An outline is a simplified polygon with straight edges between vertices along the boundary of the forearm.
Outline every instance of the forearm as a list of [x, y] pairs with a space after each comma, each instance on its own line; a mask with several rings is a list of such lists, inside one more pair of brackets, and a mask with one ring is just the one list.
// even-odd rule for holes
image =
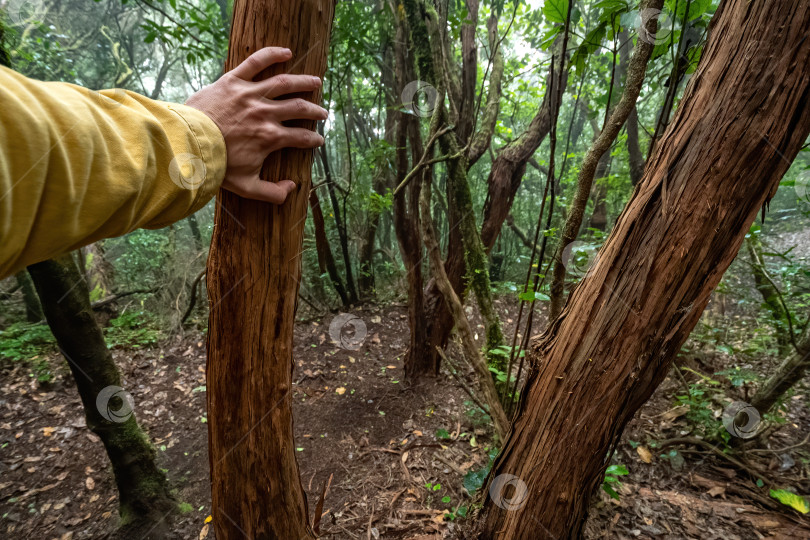
[[183, 218], [201, 207], [213, 196], [223, 180], [226, 164], [225, 144], [218, 127], [203, 113], [189, 107], [150, 100], [136, 94], [120, 91], [97, 93], [70, 84], [33, 81], [4, 68], [0, 68], [0, 191], [0, 277], [4, 277], [23, 267], [106, 237], [118, 236], [140, 227], [158, 228]]

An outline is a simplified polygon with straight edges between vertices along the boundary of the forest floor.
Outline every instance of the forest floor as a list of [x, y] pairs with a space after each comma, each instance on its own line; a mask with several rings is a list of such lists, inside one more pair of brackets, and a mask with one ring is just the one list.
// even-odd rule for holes
[[[352, 312], [365, 322], [368, 335], [359, 351], [338, 348], [329, 337], [330, 316], [296, 325], [294, 414], [296, 450], [312, 516], [323, 488], [327, 486], [320, 528], [323, 537], [341, 539], [409, 539], [458, 538], [465, 519], [453, 515], [452, 509], [473, 502], [464, 486], [464, 476], [487, 466], [492, 438], [461, 387], [446, 372], [415, 387], [404, 384], [401, 359], [407, 344], [407, 314], [403, 306], [371, 307]], [[630, 473], [621, 477], [618, 502], [601, 490], [594, 498], [585, 538], [638, 538], [763, 539], [810, 538], [810, 521], [768, 497], [767, 487], [757, 487], [757, 479], [808, 491], [808, 452], [799, 445], [810, 431], [810, 411], [806, 395], [799, 393], [791, 401], [787, 421], [755, 450], [748, 450], [741, 468], [708, 447], [684, 446], [673, 458], [660, 442], [690, 435], [683, 407], [674, 407], [673, 398], [683, 383], [673, 372], [626, 428], [612, 463], [624, 465]], [[85, 426], [81, 404], [65, 362], [53, 353], [56, 379], [45, 387], [37, 383], [28, 366], [18, 363], [0, 373], [0, 538], [73, 539], [106, 538], [117, 523], [117, 492], [102, 444]], [[153, 348], [113, 351], [128, 391], [133, 395], [137, 420], [149, 433], [185, 511], [172, 522], [177, 539], [215, 538], [207, 519], [210, 509], [205, 392], [205, 336], [190, 332]], [[685, 358], [683, 362], [706, 374], [721, 370], [728, 357]], [[500, 305], [508, 334], [513, 324], [508, 307]]]

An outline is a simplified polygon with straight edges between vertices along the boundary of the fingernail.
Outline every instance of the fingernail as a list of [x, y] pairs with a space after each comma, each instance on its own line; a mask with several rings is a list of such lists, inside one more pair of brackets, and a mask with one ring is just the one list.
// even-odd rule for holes
[[314, 76], [312, 78], [314, 83], [318, 85], [320, 85], [321, 81], [322, 80], [318, 77]]

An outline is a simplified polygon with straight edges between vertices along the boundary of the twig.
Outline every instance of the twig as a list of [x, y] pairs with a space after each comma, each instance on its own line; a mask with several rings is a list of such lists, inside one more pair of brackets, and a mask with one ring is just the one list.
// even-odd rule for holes
[[443, 361], [447, 363], [451, 374], [480, 409], [486, 413], [489, 414], [488, 410], [473, 393], [469, 387], [460, 377], [457, 372], [457, 367], [452, 363], [444, 352], [437, 345], [436, 349]]
[[[453, 129], [454, 126], [450, 125], [442, 128], [432, 135], [431, 136], [426, 145], [422, 157], [415, 167], [410, 171], [399, 185], [394, 191], [393, 195], [397, 196], [416, 174], [420, 170], [434, 160], [428, 161], [428, 157], [436, 140], [442, 135]], [[452, 156], [445, 158], [448, 159], [452, 159]]]

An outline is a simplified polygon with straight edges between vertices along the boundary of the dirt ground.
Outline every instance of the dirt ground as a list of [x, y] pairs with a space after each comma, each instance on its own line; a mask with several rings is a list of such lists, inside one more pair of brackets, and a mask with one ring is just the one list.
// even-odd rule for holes
[[[358, 351], [337, 347], [328, 334], [333, 315], [297, 324], [294, 407], [297, 456], [312, 516], [324, 485], [328, 486], [319, 527], [322, 537], [340, 539], [408, 539], [459, 538], [463, 533], [465, 519], [446, 514], [473, 501], [464, 487], [464, 476], [487, 465], [492, 439], [464, 390], [447, 373], [414, 387], [402, 381], [402, 358], [407, 342], [407, 316], [403, 306], [369, 307], [352, 313], [364, 321], [368, 333]], [[683, 408], [674, 408], [671, 397], [681, 383], [673, 374], [628, 425], [612, 463], [626, 465], [618, 502], [601, 491], [594, 498], [585, 538], [624, 538], [777, 539], [810, 538], [810, 521], [769, 498], [767, 488], [756, 486], [755, 470], [767, 471], [768, 480], [810, 492], [807, 446], [799, 445], [810, 432], [810, 410], [804, 393], [793, 397], [786, 423], [760, 449], [747, 451], [744, 467], [736, 466], [709, 447], [673, 445], [682, 451], [678, 460], [661, 458], [665, 451], [651, 442], [687, 437]], [[65, 363], [54, 353], [57, 378], [42, 388], [25, 365], [18, 364], [0, 371], [0, 538], [67, 539], [105, 538], [116, 528], [117, 492], [101, 441], [85, 427], [81, 405]], [[196, 331], [149, 349], [113, 351], [127, 389], [134, 398], [134, 413], [158, 449], [160, 467], [166, 469], [186, 512], [172, 522], [177, 539], [215, 538], [212, 527], [205, 522], [210, 513], [205, 396], [205, 337]], [[512, 324], [509, 311], [501, 305], [504, 320]], [[699, 367], [707, 372], [721, 368], [721, 364]]]

